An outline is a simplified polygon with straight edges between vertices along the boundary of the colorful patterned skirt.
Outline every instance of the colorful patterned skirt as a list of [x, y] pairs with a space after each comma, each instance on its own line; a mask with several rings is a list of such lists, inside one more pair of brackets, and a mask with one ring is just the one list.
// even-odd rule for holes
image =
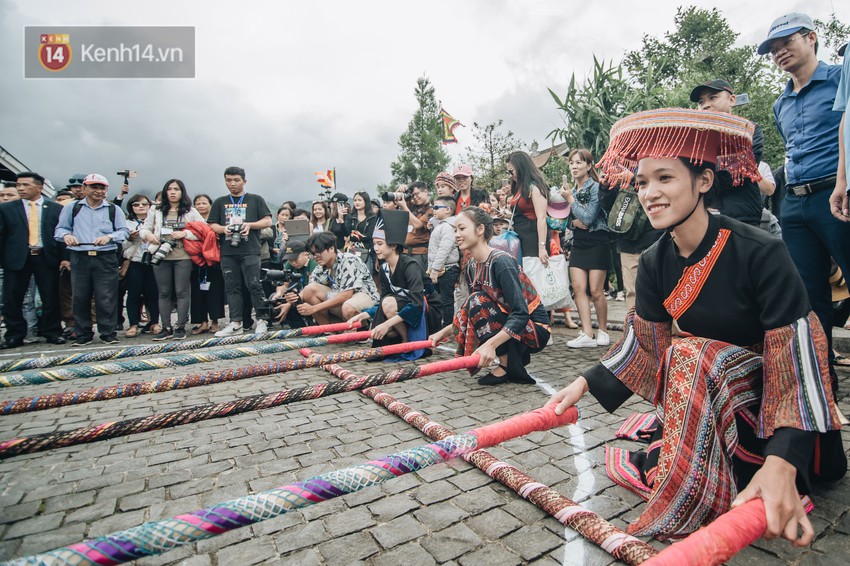
[[[457, 356], [469, 356], [482, 344], [494, 336], [503, 329], [508, 317], [507, 311], [487, 294], [480, 291], [471, 293], [463, 305], [455, 315], [453, 327], [457, 348]], [[509, 340], [496, 349], [496, 355], [508, 355], [508, 374], [519, 376], [526, 373], [524, 367], [530, 363], [530, 354], [538, 352], [544, 348], [550, 337], [549, 326], [529, 319], [521, 334], [514, 336]], [[469, 371], [473, 375], [481, 368], [475, 368]]]
[[[686, 338], [669, 349], [660, 371], [661, 383], [655, 403], [657, 415], [641, 415], [629, 419], [618, 432], [618, 436], [650, 443], [646, 452], [631, 452], [620, 448], [606, 447], [606, 469], [612, 480], [636, 493], [648, 502], [644, 512], [628, 529], [630, 534], [655, 536], [660, 539], [683, 537], [710, 522], [729, 509], [740, 488], [745, 487], [764, 461], [762, 455], [767, 441], [756, 436], [755, 431], [762, 390], [762, 357], [752, 351], [726, 343], [699, 338]], [[819, 448], [831, 442], [834, 433], [818, 435], [815, 474], [831, 475], [829, 454], [820, 455]]]

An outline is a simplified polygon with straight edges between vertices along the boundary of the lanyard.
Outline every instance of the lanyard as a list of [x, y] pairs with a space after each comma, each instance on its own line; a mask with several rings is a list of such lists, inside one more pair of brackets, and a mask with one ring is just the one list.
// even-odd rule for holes
[[231, 204], [235, 206], [238, 206], [242, 204], [243, 200], [247, 193], [243, 193], [240, 197], [239, 200], [234, 202], [233, 196], [232, 195], [228, 195], [230, 199]]

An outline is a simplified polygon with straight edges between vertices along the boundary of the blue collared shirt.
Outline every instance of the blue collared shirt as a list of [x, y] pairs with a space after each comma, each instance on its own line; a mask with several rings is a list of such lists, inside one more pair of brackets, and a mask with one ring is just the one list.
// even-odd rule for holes
[[[114, 228], [109, 216], [109, 204], [105, 199], [97, 208], [91, 208], [86, 198], [63, 207], [54, 236], [57, 241], [63, 241], [64, 235], [73, 234], [79, 242], [90, 244], [99, 237], [109, 235], [112, 241], [104, 246], [87, 245], [69, 246], [68, 249], [74, 251], [89, 251], [93, 250], [102, 251], [115, 250], [129, 235], [129, 230], [126, 224], [125, 216], [120, 207], [115, 206], [115, 217]], [[73, 210], [77, 203], [83, 203], [78, 214], [73, 220], [73, 231], [71, 223]]]
[[[834, 111], [846, 114], [848, 105], [850, 105], [850, 50], [845, 52], [840, 82], [838, 88], [833, 109]], [[850, 156], [847, 155], [850, 150], [850, 124], [845, 116], [844, 130], [841, 134], [843, 138], [845, 154], [845, 159], [844, 163], [847, 179], [850, 180]], [[847, 187], [850, 188], [850, 183]]]
[[841, 67], [837, 65], [828, 65], [821, 60], [810, 81], [798, 92], [793, 92], [793, 81], [789, 80], [783, 92], [772, 106], [777, 126], [786, 148], [785, 174], [787, 185], [799, 184], [836, 174], [838, 159], [838, 131], [842, 113], [832, 111], [840, 78]]

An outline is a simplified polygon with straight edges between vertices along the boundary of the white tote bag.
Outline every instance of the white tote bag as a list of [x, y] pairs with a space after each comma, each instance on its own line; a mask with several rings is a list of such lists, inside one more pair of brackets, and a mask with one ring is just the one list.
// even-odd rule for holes
[[549, 265], [544, 267], [538, 257], [523, 257], [523, 270], [532, 282], [541, 298], [541, 302], [546, 310], [551, 310], [565, 307], [570, 305], [570, 291], [566, 259], [564, 255], [549, 256]]

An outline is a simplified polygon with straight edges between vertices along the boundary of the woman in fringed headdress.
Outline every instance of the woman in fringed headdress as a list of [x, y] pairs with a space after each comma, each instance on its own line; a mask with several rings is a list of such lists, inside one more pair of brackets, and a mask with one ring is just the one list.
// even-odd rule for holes
[[499, 366], [477, 381], [482, 385], [495, 385], [507, 382], [534, 384], [534, 380], [524, 368], [530, 361], [530, 355], [543, 349], [550, 338], [549, 318], [533, 285], [517, 263], [517, 259], [505, 252], [492, 248], [487, 244], [493, 235], [493, 221], [491, 216], [481, 208], [472, 206], [464, 209], [455, 220], [456, 239], [461, 253], [468, 252], [470, 256], [466, 269], [470, 294], [455, 315], [454, 322], [430, 337], [435, 345], [453, 334], [457, 344], [457, 354], [467, 356], [475, 353], [480, 355], [479, 368], [488, 367], [497, 357]]
[[[743, 178], [760, 179], [751, 151], [753, 124], [742, 118], [726, 114], [678, 109], [663, 109], [639, 113], [620, 120], [612, 128], [610, 146], [600, 164], [609, 179], [625, 183], [635, 169], [640, 201], [653, 227], [666, 233], [641, 256], [637, 275], [635, 307], [629, 312], [623, 337], [598, 363], [551, 399], [559, 412], [574, 404], [588, 391], [609, 411], [615, 411], [635, 392], [657, 408], [653, 424], [644, 419], [640, 437], [649, 441], [648, 451], [631, 453], [617, 448], [606, 448], [606, 467], [613, 480], [649, 501], [643, 513], [629, 528], [629, 533], [667, 538], [684, 536], [738, 504], [760, 496], [767, 511], [767, 538], [782, 536], [800, 547], [810, 543], [814, 532], [799, 494], [809, 492], [812, 481], [841, 479], [848, 467], [838, 429], [847, 422], [836, 407], [828, 370], [827, 338], [809, 304], [806, 291], [782, 241], [756, 228], [707, 211], [708, 201], [721, 182], [740, 184]], [[671, 341], [672, 320], [693, 337]]]

